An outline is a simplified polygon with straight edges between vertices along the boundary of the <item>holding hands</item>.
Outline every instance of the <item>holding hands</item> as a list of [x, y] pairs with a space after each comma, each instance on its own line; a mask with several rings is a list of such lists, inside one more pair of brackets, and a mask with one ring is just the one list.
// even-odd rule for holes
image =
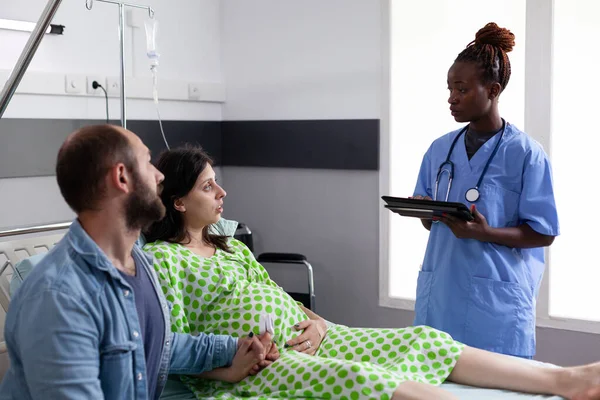
[[279, 358], [279, 352], [275, 343], [273, 343], [271, 334], [266, 332], [258, 337], [251, 333], [248, 338], [238, 338], [238, 349], [233, 359], [231, 366], [224, 369], [224, 375], [220, 379], [229, 382], [238, 382], [250, 375], [255, 375], [263, 369], [270, 365]]

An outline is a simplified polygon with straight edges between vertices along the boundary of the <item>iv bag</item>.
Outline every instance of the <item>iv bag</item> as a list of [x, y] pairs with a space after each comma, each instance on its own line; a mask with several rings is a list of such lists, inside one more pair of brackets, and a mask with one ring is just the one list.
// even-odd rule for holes
[[154, 66], [158, 65], [158, 60], [159, 56], [156, 45], [156, 37], [158, 25], [156, 18], [154, 18], [145, 20], [145, 25], [147, 48], [147, 56], [151, 61], [151, 65]]

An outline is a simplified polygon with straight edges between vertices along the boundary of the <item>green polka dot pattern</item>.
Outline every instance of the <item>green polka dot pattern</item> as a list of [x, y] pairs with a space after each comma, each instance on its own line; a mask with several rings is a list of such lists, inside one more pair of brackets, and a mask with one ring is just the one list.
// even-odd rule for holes
[[[375, 329], [351, 328], [341, 325], [332, 325], [329, 330], [316, 355], [312, 356], [280, 348], [281, 358], [257, 375], [235, 384], [181, 377], [199, 399], [264, 398], [381, 399], [389, 399], [399, 384], [407, 380], [439, 385], [446, 379], [453, 369], [464, 346], [446, 334], [427, 327], [413, 327], [401, 329]], [[271, 313], [275, 322], [275, 338], [280, 345], [298, 335], [293, 325], [308, 318], [297, 303], [271, 279], [266, 271], [254, 258], [244, 244], [232, 238], [229, 243], [233, 253], [217, 250], [213, 257], [203, 259], [181, 245], [159, 242], [146, 245], [143, 250], [154, 256], [154, 264], [163, 292], [173, 305], [171, 315], [173, 332], [197, 334], [202, 333], [225, 334], [240, 337], [252, 332], [259, 334], [258, 320], [261, 313]]]

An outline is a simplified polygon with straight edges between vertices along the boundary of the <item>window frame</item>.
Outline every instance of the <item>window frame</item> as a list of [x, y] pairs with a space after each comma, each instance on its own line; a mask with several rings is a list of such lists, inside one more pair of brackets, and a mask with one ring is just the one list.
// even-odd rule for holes
[[[552, 99], [552, 83], [554, 6], [554, 0], [526, 0], [526, 32], [524, 121], [525, 131], [545, 148], [550, 158], [552, 158], [552, 143], [551, 139], [552, 125]], [[382, 71], [381, 86], [380, 157], [379, 190], [380, 196], [387, 195], [390, 189], [390, 165], [391, 75], [391, 0], [383, 0], [381, 20], [382, 26], [381, 49]], [[389, 293], [390, 261], [390, 218], [394, 215], [383, 207], [379, 207], [379, 306], [389, 308], [414, 311], [415, 301], [391, 297]], [[546, 269], [540, 288], [536, 310], [536, 326], [573, 331], [600, 334], [600, 322], [569, 318], [552, 317], [549, 312], [551, 263], [551, 252], [546, 248]]]

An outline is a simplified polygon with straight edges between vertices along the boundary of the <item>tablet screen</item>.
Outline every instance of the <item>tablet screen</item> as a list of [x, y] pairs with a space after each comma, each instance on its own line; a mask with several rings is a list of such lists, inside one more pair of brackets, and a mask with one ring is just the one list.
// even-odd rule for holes
[[469, 221], [473, 220], [472, 214], [464, 204], [455, 202], [448, 202], [402, 198], [387, 196], [381, 198], [387, 203], [385, 207], [398, 214], [404, 216], [425, 219], [430, 219], [434, 216], [440, 216], [444, 213], [454, 216], [461, 219]]

